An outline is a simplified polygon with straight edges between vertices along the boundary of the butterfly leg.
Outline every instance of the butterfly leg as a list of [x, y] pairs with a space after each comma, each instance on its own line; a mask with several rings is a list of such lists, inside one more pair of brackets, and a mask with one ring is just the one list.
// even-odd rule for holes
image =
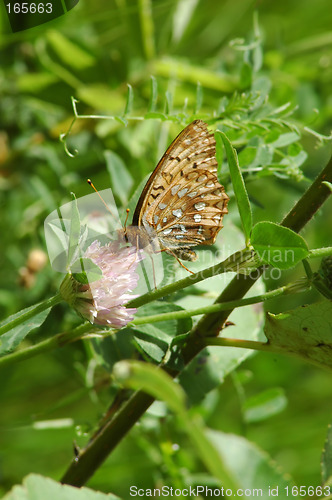
[[157, 288], [156, 279], [155, 270], [153, 258], [151, 254], [150, 253], [150, 257], [152, 264], [152, 268], [153, 274], [154, 286], [156, 290]]
[[166, 251], [168, 253], [172, 255], [185, 270], [192, 274], [196, 274], [194, 272], [189, 269], [184, 265], [173, 251], [168, 248], [163, 248], [165, 249], [160, 250], [160, 252]]

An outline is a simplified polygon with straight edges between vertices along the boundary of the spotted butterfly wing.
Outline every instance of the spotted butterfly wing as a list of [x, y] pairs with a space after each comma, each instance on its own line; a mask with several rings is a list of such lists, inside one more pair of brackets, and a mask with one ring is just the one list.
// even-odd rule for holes
[[213, 244], [219, 231], [222, 227], [223, 215], [227, 213], [227, 205], [229, 198], [217, 178], [217, 162], [215, 156], [215, 140], [213, 135], [208, 132], [206, 123], [200, 120], [195, 120], [184, 129], [170, 145], [147, 182], [140, 197], [134, 213], [132, 225], [145, 230], [147, 239], [152, 235], [156, 236], [161, 249], [184, 260], [195, 260], [196, 254], [189, 248], [201, 244], [207, 245]]

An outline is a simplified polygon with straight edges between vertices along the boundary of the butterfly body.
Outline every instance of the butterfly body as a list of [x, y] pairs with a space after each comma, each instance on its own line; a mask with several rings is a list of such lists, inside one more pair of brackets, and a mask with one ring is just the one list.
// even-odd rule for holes
[[146, 183], [136, 207], [133, 218], [132, 225], [126, 228], [126, 239], [132, 244], [144, 248], [150, 247], [152, 251], [162, 250], [183, 260], [192, 261], [196, 259], [196, 253], [190, 248], [201, 244], [209, 245], [214, 243], [218, 232], [222, 227], [222, 216], [227, 213], [227, 205], [229, 198], [217, 178], [217, 162], [215, 156], [215, 140], [213, 135], [208, 132], [207, 126], [202, 120], [196, 120], [187, 126], [171, 144]]

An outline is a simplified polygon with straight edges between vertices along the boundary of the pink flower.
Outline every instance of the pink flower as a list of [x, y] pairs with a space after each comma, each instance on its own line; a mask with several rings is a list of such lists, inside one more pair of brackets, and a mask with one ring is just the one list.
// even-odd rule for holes
[[102, 246], [98, 241], [94, 241], [85, 251], [84, 259], [90, 259], [102, 271], [102, 277], [96, 281], [92, 281], [88, 283], [83, 283], [76, 280], [73, 274], [68, 273], [60, 287], [60, 292], [65, 300], [83, 317], [92, 323], [117, 328], [121, 328], [134, 319], [132, 318], [137, 309], [123, 307], [127, 302], [137, 296], [130, 293], [136, 288], [139, 276], [135, 271], [138, 263], [142, 258], [140, 251], [133, 247], [120, 248], [118, 243], [112, 242]]

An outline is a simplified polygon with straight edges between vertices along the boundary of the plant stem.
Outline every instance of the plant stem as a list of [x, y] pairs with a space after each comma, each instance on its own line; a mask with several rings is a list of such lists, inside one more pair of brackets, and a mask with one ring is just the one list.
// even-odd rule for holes
[[62, 347], [67, 344], [74, 341], [79, 339], [92, 328], [91, 324], [84, 323], [75, 329], [68, 332], [61, 333], [32, 346], [25, 349], [20, 350], [7, 355], [0, 357], [0, 369], [11, 364], [31, 358], [42, 353], [48, 352], [56, 348]]
[[[241, 307], [265, 301], [269, 299], [277, 297], [286, 293], [290, 293], [288, 286], [284, 286], [263, 294], [243, 299], [218, 303], [191, 310], [174, 311], [172, 312], [155, 315], [140, 317], [133, 320], [128, 326], [135, 325], [139, 325], [164, 321], [186, 318], [202, 314], [207, 314], [232, 309], [237, 307]], [[299, 291], [306, 291], [303, 289]]]
[[309, 258], [321, 258], [326, 257], [332, 255], [332, 247], [324, 247], [322, 248], [310, 250], [309, 255], [306, 257]]
[[54, 306], [63, 300], [60, 294], [58, 294], [53, 297], [42, 302], [34, 306], [28, 308], [15, 314], [12, 320], [10, 320], [10, 317], [8, 322], [3, 324], [0, 328], [0, 336], [5, 333], [23, 323], [38, 314], [49, 308]]
[[[332, 192], [321, 182], [326, 181], [331, 182], [332, 178], [332, 157], [327, 165], [307, 190], [289, 213], [282, 220], [281, 225], [298, 232], [305, 226]], [[202, 348], [202, 343], [201, 339], [207, 336], [217, 336], [223, 325], [232, 311], [232, 309], [218, 313], [212, 313], [202, 318], [193, 329], [190, 333], [190, 337], [182, 350], [183, 357], [186, 364], [192, 360]], [[243, 297], [251, 287], [259, 278], [262, 272], [262, 268], [258, 268], [256, 277], [240, 275], [235, 277], [225, 288], [216, 301], [216, 303], [221, 303], [227, 300], [237, 300]]]
[[227, 272], [235, 272], [248, 261], [248, 255], [252, 256], [252, 251], [245, 248], [244, 250], [238, 251], [228, 257], [223, 261], [217, 264], [181, 279], [173, 283], [164, 286], [159, 289], [155, 289], [130, 301], [126, 305], [126, 307], [135, 307], [137, 308], [143, 305], [175, 292], [209, 278]]
[[[135, 424], [154, 400], [151, 396], [139, 390], [118, 410], [100, 430], [90, 442], [87, 447], [80, 452], [79, 456], [73, 459], [63, 478], [62, 482], [76, 486], [82, 486], [94, 473], [100, 465], [126, 434]], [[321, 181], [332, 182], [332, 158], [329, 163], [282, 222], [283, 225], [297, 231], [301, 230], [321, 206], [330, 194], [329, 190]], [[185, 364], [189, 363], [211, 339], [206, 337], [216, 336], [233, 308], [228, 305], [228, 310], [216, 313], [211, 313], [203, 317], [189, 335], [188, 340], [182, 349], [182, 353]], [[230, 282], [215, 302], [219, 304], [229, 301], [238, 301], [243, 297], [260, 276], [262, 270], [258, 270], [256, 279], [250, 276], [238, 275]], [[179, 372], [172, 372], [164, 366], [164, 368], [175, 377]]]

